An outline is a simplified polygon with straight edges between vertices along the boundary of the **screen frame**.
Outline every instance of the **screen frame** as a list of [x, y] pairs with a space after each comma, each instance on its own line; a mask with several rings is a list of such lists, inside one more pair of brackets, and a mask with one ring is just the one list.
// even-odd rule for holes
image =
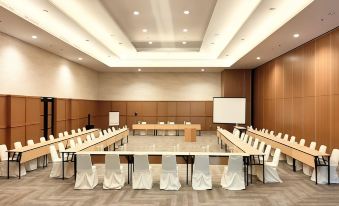
[[[245, 97], [213, 97], [212, 108], [212, 120], [213, 124], [246, 124], [246, 118], [247, 102], [247, 98]], [[226, 99], [227, 98], [238, 99], [236, 98], [241, 99], [245, 99], [245, 123], [240, 123], [232, 122], [232, 123], [230, 122], [228, 123], [214, 122], [214, 99], [216, 98], [222, 98]]]

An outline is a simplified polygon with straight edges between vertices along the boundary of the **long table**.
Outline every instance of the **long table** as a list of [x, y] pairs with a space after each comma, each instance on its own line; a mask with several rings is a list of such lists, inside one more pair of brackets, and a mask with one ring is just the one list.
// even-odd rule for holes
[[47, 161], [47, 157], [46, 157], [50, 152], [49, 146], [57, 143], [62, 142], [67, 145], [69, 140], [71, 139], [80, 137], [82, 140], [86, 139], [86, 136], [91, 133], [95, 133], [95, 135], [98, 135], [99, 131], [98, 129], [93, 129], [83, 132], [79, 133], [60, 138], [56, 138], [53, 140], [48, 140], [44, 142], [34, 144], [34, 145], [25, 146], [17, 149], [8, 150], [7, 153], [8, 151], [7, 177], [9, 180], [9, 167], [10, 161], [19, 163], [19, 180], [21, 177], [20, 171], [21, 169], [21, 164], [37, 158], [40, 157], [44, 156], [46, 161]]
[[[88, 141], [84, 143], [73, 148], [66, 149], [66, 150], [61, 152], [62, 160], [62, 179], [64, 179], [64, 162], [70, 161], [69, 160], [68, 156], [71, 156], [70, 160], [74, 162], [74, 175], [76, 175], [76, 153], [82, 151], [93, 151], [102, 150], [103, 148], [107, 148], [112, 145], [115, 151], [115, 144], [119, 142], [119, 140], [122, 146], [124, 144], [122, 139], [126, 138], [128, 144], [128, 138], [129, 132], [127, 128], [119, 130], [118, 130], [117, 130], [113, 133], [106, 135], [108, 136], [103, 136], [95, 139], [95, 140]], [[65, 156], [67, 156], [66, 160]]]
[[[130, 180], [132, 176], [132, 172], [134, 163], [133, 155], [141, 155], [145, 154], [149, 156], [175, 155], [178, 158], [182, 158], [185, 160], [186, 166], [186, 184], [190, 183], [189, 182], [189, 164], [191, 164], [191, 179], [192, 177], [194, 158], [195, 155], [207, 155], [211, 157], [228, 157], [233, 155], [242, 156], [244, 157], [242, 158], [247, 158], [249, 154], [243, 153], [233, 153], [211, 152], [182, 152], [180, 151], [176, 152], [160, 151], [83, 151], [75, 153], [78, 154], [87, 154], [97, 156], [103, 156], [109, 154], [116, 154], [127, 159], [128, 169], [128, 185], [130, 182]], [[247, 171], [245, 170], [244, 169], [245, 176], [244, 174], [245, 182], [246, 182]]]
[[[249, 161], [247, 163], [247, 167], [249, 166], [251, 171], [251, 175], [250, 178], [252, 184], [252, 167], [253, 165], [257, 165], [262, 166], [263, 170], [263, 182], [265, 185], [265, 168], [264, 153], [257, 150], [241, 140], [228, 131], [220, 128], [218, 128], [217, 131], [217, 137], [218, 145], [220, 140], [221, 149], [222, 148], [224, 143], [225, 152], [227, 152], [227, 148], [231, 145], [233, 145], [232, 149], [233, 151], [231, 152], [243, 153], [248, 155], [250, 157], [245, 160]], [[247, 180], [247, 185], [248, 183], [248, 177]], [[257, 158], [254, 157], [259, 157]]]
[[[320, 152], [316, 150], [313, 150], [308, 147], [300, 145], [296, 143], [292, 143], [265, 133], [251, 129], [248, 129], [247, 132], [248, 135], [258, 139], [272, 146], [272, 148], [280, 148], [281, 152], [293, 158], [293, 170], [296, 171], [296, 165], [295, 161], [297, 160], [314, 168], [316, 173], [316, 185], [317, 183], [317, 175], [318, 177], [317, 170], [318, 166], [328, 166], [328, 184], [330, 184], [330, 154]], [[323, 158], [327, 156], [327, 160]]]
[[201, 125], [199, 124], [134, 124], [132, 125], [133, 135], [135, 135], [135, 130], [152, 130], [154, 131], [154, 135], [157, 135], [157, 131], [160, 130], [174, 130], [176, 131], [176, 135], [179, 136], [179, 130], [184, 130], [187, 128], [192, 129], [196, 129], [199, 133], [200, 136], [201, 129]]

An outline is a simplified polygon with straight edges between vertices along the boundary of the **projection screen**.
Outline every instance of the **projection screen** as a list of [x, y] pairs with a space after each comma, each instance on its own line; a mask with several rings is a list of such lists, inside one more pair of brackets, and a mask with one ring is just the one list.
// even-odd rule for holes
[[213, 123], [230, 123], [241, 124], [245, 124], [246, 106], [246, 98], [238, 98], [218, 97], [214, 97], [213, 100]]

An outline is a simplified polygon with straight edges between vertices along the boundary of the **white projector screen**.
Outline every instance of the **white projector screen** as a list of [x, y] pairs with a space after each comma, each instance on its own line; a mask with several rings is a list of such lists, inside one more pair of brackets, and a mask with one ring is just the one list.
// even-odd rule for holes
[[246, 98], [236, 98], [218, 97], [214, 97], [213, 100], [213, 123], [228, 123], [245, 124], [246, 106]]
[[109, 112], [109, 126], [119, 126], [119, 112]]

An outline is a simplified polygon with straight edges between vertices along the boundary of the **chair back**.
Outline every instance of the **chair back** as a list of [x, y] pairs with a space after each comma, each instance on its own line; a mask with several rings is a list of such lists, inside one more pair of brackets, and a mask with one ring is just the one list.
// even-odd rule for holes
[[140, 155], [134, 155], [134, 167], [135, 171], [149, 171], [149, 164], [148, 155], [144, 154]]
[[91, 133], [90, 136], [91, 140], [95, 140], [96, 137], [95, 137], [94, 133]]
[[274, 135], [274, 131], [273, 130], [268, 134], [273, 135]]
[[301, 139], [299, 142], [300, 147], [301, 146], [304, 146], [305, 144], [305, 139]]
[[238, 173], [243, 171], [243, 157], [241, 156], [237, 156], [233, 155], [229, 157], [228, 162], [228, 172], [234, 173]]
[[86, 139], [88, 142], [92, 140], [89, 134], [88, 136], [87, 134]]
[[256, 138], [253, 144], [253, 148], [257, 149], [258, 148], [259, 140]]
[[80, 146], [82, 143], [82, 141], [81, 137], [77, 137], [77, 142]]
[[265, 149], [264, 155], [264, 159], [266, 162], [269, 158], [271, 150], [271, 145], [267, 145]]
[[333, 166], [338, 166], [339, 162], [339, 149], [333, 149], [331, 154], [330, 161], [330, 165]]
[[163, 172], [175, 172], [177, 171], [176, 156], [174, 155], [162, 155], [162, 168]]
[[70, 146], [71, 148], [75, 148], [76, 146], [74, 139], [71, 139], [70, 142]]
[[210, 174], [209, 165], [209, 156], [207, 155], [195, 155], [194, 166], [194, 171], [199, 171], [206, 175], [209, 175]]
[[77, 133], [81, 133], [82, 132], [80, 128], [78, 128], [77, 131]]
[[22, 148], [22, 146], [21, 142], [15, 142], [14, 144], [14, 148], [17, 149]]
[[91, 156], [88, 154], [78, 154], [77, 157], [77, 172], [92, 172], [92, 165]]
[[319, 152], [324, 153], [326, 153], [327, 147], [328, 146], [322, 145], [321, 145], [319, 149]]
[[108, 135], [108, 134], [107, 130], [103, 130], [103, 135]]
[[288, 141], [288, 134], [285, 134], [283, 139], [284, 141]]
[[82, 131], [85, 132], [86, 130], [85, 126], [84, 128], [83, 126]]
[[240, 139], [241, 140], [243, 140], [245, 135], [245, 132], [243, 132], [242, 134], [241, 132]]
[[259, 146], [258, 151], [263, 152], [264, 152], [265, 144], [265, 142], [261, 142]]
[[30, 146], [34, 145], [34, 141], [32, 140], [27, 140], [27, 145]]
[[281, 139], [282, 137], [282, 133], [278, 133], [276, 136], [276, 138]]
[[291, 136], [290, 140], [288, 141], [291, 143], [295, 143], [295, 138], [296, 140], [295, 136]]
[[166, 123], [162, 122], [159, 122], [159, 124], [164, 125]]
[[144, 121], [142, 122], [140, 123], [142, 124], [148, 124]]
[[105, 157], [105, 170], [108, 171], [120, 171], [120, 159], [118, 154], [106, 154]]
[[77, 134], [76, 133], [76, 132], [73, 128], [71, 131], [72, 136], [73, 135]]
[[50, 147], [50, 151], [52, 162], [54, 162], [58, 160], [59, 158], [58, 154], [54, 145], [51, 145]]
[[187, 125], [191, 125], [191, 122], [189, 121], [183, 122]]
[[252, 140], [253, 140], [252, 136], [250, 136], [248, 142], [247, 143], [250, 147], [252, 144]]
[[45, 137], [40, 137], [40, 141], [41, 143], [46, 142], [46, 141]]
[[0, 160], [3, 161], [7, 161], [8, 159], [7, 146], [5, 144], [1, 144], [0, 147]]
[[111, 128], [109, 128], [107, 129], [108, 133], [112, 133], [112, 132]]
[[311, 141], [310, 146], [309, 148], [315, 150], [316, 146], [316, 142], [312, 142]]
[[64, 137], [69, 136], [68, 131], [64, 131], [64, 136], [66, 136]]
[[275, 149], [275, 152], [274, 153], [272, 162], [275, 167], [277, 167], [278, 166], [280, 157], [281, 151], [280, 149]]
[[63, 137], [63, 133], [58, 133], [58, 138], [62, 138]]
[[63, 143], [61, 142], [58, 143], [58, 148], [59, 152], [65, 151], [65, 147]]
[[168, 124], [174, 125], [176, 123], [174, 122], [168, 122]]
[[248, 141], [248, 135], [246, 133], [243, 140], [246, 144]]

